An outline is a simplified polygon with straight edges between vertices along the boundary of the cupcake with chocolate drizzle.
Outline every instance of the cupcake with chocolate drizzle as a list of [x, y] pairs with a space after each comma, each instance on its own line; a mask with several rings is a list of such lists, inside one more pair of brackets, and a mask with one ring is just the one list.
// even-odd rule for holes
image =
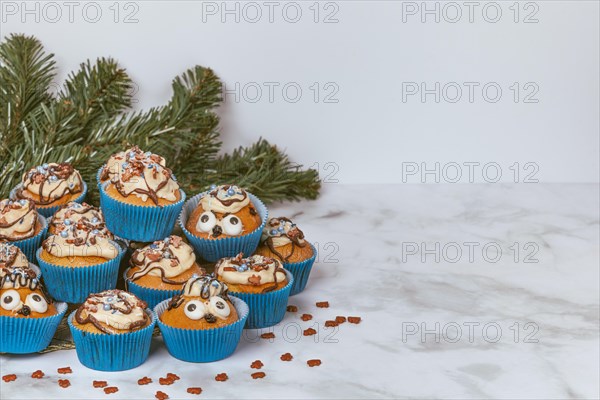
[[87, 187], [81, 177], [80, 173], [68, 162], [61, 163], [46, 163], [31, 169], [23, 175], [21, 184], [14, 189], [10, 196], [16, 200], [25, 199], [32, 201], [41, 214], [48, 217], [52, 215], [60, 205], [64, 204], [70, 201], [82, 201], [87, 191]]
[[16, 201], [5, 199], [0, 202], [0, 242], [8, 242], [13, 244], [21, 249], [28, 259], [35, 259], [35, 252], [39, 246], [41, 241], [47, 230], [47, 224], [45, 218], [39, 214], [33, 202], [27, 199], [23, 199]]
[[[101, 205], [104, 212], [108, 228], [117, 235], [126, 239], [145, 242], [161, 239], [169, 235], [185, 199], [185, 193], [180, 189], [175, 176], [167, 166], [163, 157], [142, 150], [135, 146], [126, 151], [112, 156], [99, 174], [100, 185]], [[130, 222], [136, 220], [136, 225]]]
[[134, 368], [142, 363], [148, 356], [153, 329], [156, 319], [152, 311], [147, 308], [147, 304], [132, 294], [118, 289], [113, 289], [95, 293], [89, 294], [81, 306], [69, 316], [68, 321], [80, 362], [89, 368], [106, 371], [116, 371]]
[[238, 186], [229, 184], [219, 186], [213, 185], [209, 191], [196, 196], [187, 203], [181, 216], [180, 223], [184, 232], [192, 244], [203, 257], [210, 261], [215, 261], [220, 258], [234, 255], [240, 252], [251, 253], [256, 249], [262, 228], [266, 222], [267, 210], [260, 200]]
[[282, 262], [284, 267], [294, 275], [294, 284], [292, 288], [291, 295], [296, 294], [304, 290], [313, 265], [316, 258], [316, 250], [314, 246], [305, 240], [304, 234], [293, 221], [286, 217], [270, 218], [263, 230], [261, 238], [261, 243], [257, 249], [255, 254], [276, 258]]
[[44, 289], [34, 270], [26, 264], [27, 260], [19, 256], [14, 247], [10, 248], [6, 247], [9, 251], [9, 255], [0, 255], [0, 338], [0, 352], [15, 353], [31, 353], [43, 350], [48, 346], [67, 308], [65, 303], [54, 303], [52, 299]]
[[42, 248], [38, 249], [37, 256], [38, 261], [46, 280], [49, 291], [54, 298], [72, 303], [80, 303], [89, 293], [115, 288], [117, 279], [119, 264], [124, 252], [123, 248], [113, 240], [113, 234], [98, 220], [77, 214], [76, 218], [71, 219], [73, 213], [67, 218], [65, 213], [65, 219], [53, 221], [54, 234], [50, 235], [42, 244]]
[[241, 253], [235, 257], [223, 258], [215, 265], [215, 274], [216, 278], [227, 284], [231, 293], [245, 301], [249, 305], [250, 311], [246, 328], [260, 328], [275, 325], [284, 318], [287, 302], [293, 282], [293, 275], [285, 270], [281, 262], [274, 258], [257, 255], [244, 258]]
[[209, 362], [225, 358], [233, 353], [240, 339], [249, 311], [248, 307], [241, 299], [228, 295], [228, 286], [211, 275], [198, 276], [194, 275], [185, 284], [182, 290], [171, 299], [162, 302], [154, 309], [159, 318], [157, 322], [168, 350], [176, 358], [191, 362]]
[[194, 275], [203, 275], [206, 271], [196, 263], [196, 257], [192, 247], [185, 243], [181, 237], [173, 235], [162, 240], [154, 242], [134, 252], [129, 261], [130, 267], [125, 273], [125, 279], [130, 291], [147, 302], [151, 308], [158, 303], [179, 293], [190, 277]]

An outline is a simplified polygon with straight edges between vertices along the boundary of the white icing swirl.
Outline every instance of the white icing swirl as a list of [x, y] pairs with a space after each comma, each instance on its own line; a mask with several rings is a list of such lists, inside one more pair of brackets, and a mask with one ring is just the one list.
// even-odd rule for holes
[[58, 226], [63, 224], [65, 220], [69, 220], [71, 223], [76, 224], [82, 221], [99, 229], [105, 228], [105, 221], [102, 212], [97, 208], [85, 203], [69, 202], [61, 207], [52, 217], [51, 225]]
[[[98, 327], [94, 322], [96, 321], [100, 323], [119, 330], [130, 330], [144, 326], [148, 317], [145, 312], [147, 304], [139, 299], [135, 295], [116, 289], [112, 289], [99, 293], [90, 295], [78, 310], [76, 314], [76, 319], [78, 323], [84, 323], [91, 322]], [[118, 333], [111, 330], [106, 333]]]
[[170, 278], [178, 276], [188, 270], [194, 265], [196, 258], [192, 247], [182, 241], [181, 237], [173, 235], [161, 241], [156, 241], [145, 247], [134, 252], [131, 259], [131, 265], [141, 269], [130, 276], [131, 280], [135, 280], [142, 276], [146, 275]]
[[235, 257], [224, 258], [219, 261], [215, 267], [215, 272], [218, 278], [225, 282], [230, 284], [251, 285], [261, 285], [269, 283], [281, 282], [285, 281], [286, 277], [282, 263], [276, 259], [259, 255], [254, 255], [243, 259], [241, 254]]
[[47, 252], [57, 257], [71, 257], [75, 256], [88, 257], [96, 256], [108, 259], [115, 259], [119, 253], [118, 247], [111, 241], [113, 235], [105, 228], [97, 228], [90, 224], [86, 224], [82, 219], [77, 223], [65, 221], [57, 226], [57, 232], [44, 241], [42, 245]]
[[[129, 154], [132, 152], [137, 153], [142, 151], [136, 146], [118, 153], [112, 155], [107, 162], [102, 172], [101, 176], [101, 180], [111, 180], [120, 173], [122, 169], [122, 165], [127, 159]], [[166, 160], [162, 157], [158, 155], [154, 155], [154, 160], [159, 164], [164, 167], [166, 166]]]
[[200, 200], [202, 208], [206, 211], [211, 211], [217, 213], [236, 213], [249, 204], [250, 200], [246, 191], [235, 185], [222, 185], [217, 187], [211, 188], [211, 191], [205, 194]]
[[0, 240], [18, 240], [34, 236], [37, 219], [38, 214], [33, 204], [30, 200], [24, 199], [14, 201], [6, 199], [0, 202]]
[[111, 166], [107, 165], [105, 168], [106, 173], [121, 195], [128, 196], [132, 194], [138, 197], [144, 202], [151, 198], [156, 204], [159, 198], [174, 202], [177, 200], [177, 195], [179, 187], [171, 170], [164, 166], [165, 159], [149, 152], [144, 152], [136, 146], [126, 152], [118, 165], [115, 161], [117, 157], [111, 162]]
[[222, 296], [227, 295], [228, 289], [226, 284], [217, 280], [210, 275], [205, 275], [200, 277], [194, 276], [187, 281], [184, 286], [181, 294], [184, 296], [193, 297], [201, 297], [205, 299], [216, 296]]
[[278, 218], [272, 218], [266, 223], [261, 235], [261, 242], [265, 242], [270, 238], [274, 247], [280, 247], [292, 243], [292, 237], [301, 247], [305, 242], [302, 231], [297, 228], [296, 224], [286, 218], [280, 217]]
[[31, 169], [23, 175], [22, 184], [22, 191], [17, 193], [18, 198], [29, 197], [26, 192], [41, 196], [35, 202], [39, 204], [48, 204], [62, 197], [68, 193], [78, 193], [82, 191], [83, 183], [80, 173], [76, 170], [68, 163], [49, 163]]
[[29, 263], [26, 256], [23, 253], [18, 247], [6, 242], [0, 242], [0, 268], [29, 268]]

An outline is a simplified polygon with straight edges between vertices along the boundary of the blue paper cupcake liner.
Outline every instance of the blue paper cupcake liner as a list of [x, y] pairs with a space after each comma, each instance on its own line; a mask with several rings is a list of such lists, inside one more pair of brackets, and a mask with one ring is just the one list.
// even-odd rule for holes
[[179, 224], [190, 243], [199, 254], [207, 261], [214, 262], [222, 258], [235, 256], [241, 252], [246, 256], [252, 255], [258, 246], [262, 232], [268, 217], [268, 210], [261, 200], [252, 194], [248, 193], [249, 198], [259, 214], [262, 220], [261, 225], [251, 233], [242, 236], [232, 237], [226, 237], [214, 239], [206, 239], [196, 236], [187, 230], [185, 226], [189, 217], [197, 207], [202, 197], [209, 192], [205, 192], [197, 195], [188, 200], [184, 206], [179, 217]]
[[294, 277], [294, 282], [291, 290], [290, 297], [301, 292], [305, 289], [308, 279], [317, 255], [317, 251], [315, 247], [311, 244], [313, 252], [313, 256], [306, 260], [300, 262], [292, 263], [283, 263], [284, 268], [291, 272]]
[[0, 316], [0, 353], [25, 354], [38, 352], [45, 349], [50, 343], [56, 331], [59, 324], [67, 310], [67, 303], [58, 302], [54, 304], [58, 312], [56, 315], [41, 318], [27, 317], [22, 317]]
[[[35, 206], [38, 213], [45, 217], [51, 217], [63, 204], [52, 206], [53, 207]], [[85, 181], [82, 181], [83, 185], [83, 189], [79, 196], [72, 201], [79, 203], [83, 202], [87, 194], [88, 187]], [[12, 200], [16, 200], [16, 191], [21, 187], [21, 183], [14, 188], [10, 191], [10, 197]]]
[[228, 292], [246, 302], [250, 310], [247, 322], [245, 328], [250, 329], [266, 328], [277, 324], [282, 321], [285, 315], [289, 297], [294, 281], [294, 277], [290, 272], [286, 270], [286, 275], [288, 280], [288, 284], [279, 290], [267, 293], [247, 293], [230, 291]]
[[156, 317], [153, 311], [148, 308], [147, 312], [151, 316], [152, 320], [151, 324], [144, 328], [137, 331], [119, 334], [113, 334], [91, 333], [82, 330], [73, 325], [73, 319], [76, 311], [73, 311], [68, 318], [68, 322], [75, 344], [76, 351], [79, 361], [85, 366], [91, 369], [102, 371], [121, 371], [131, 369], [140, 365], [148, 358], [151, 342], [154, 327], [156, 323]]
[[180, 189], [181, 198], [178, 202], [168, 205], [162, 206], [143, 206], [128, 204], [115, 199], [106, 194], [105, 189], [108, 181], [99, 187], [100, 193], [100, 202], [108, 230], [118, 236], [129, 240], [145, 242], [149, 242], [162, 239], [170, 235], [185, 201], [186, 197], [185, 192]]
[[153, 308], [157, 305], [164, 300], [168, 299], [180, 293], [182, 289], [170, 290], [163, 290], [145, 287], [137, 284], [133, 281], [128, 278], [127, 276], [129, 268], [124, 272], [123, 277], [125, 281], [127, 291], [132, 293], [142, 300], [147, 303], [149, 308]]
[[38, 224], [42, 224], [42, 229], [34, 236], [30, 238], [8, 242], [18, 247], [24, 254], [28, 260], [35, 260], [36, 256], [36, 251], [41, 245], [42, 240], [45, 238], [48, 228], [48, 224], [46, 220], [42, 215], [38, 215]]
[[229, 296], [239, 316], [239, 320], [229, 325], [223, 327], [210, 329], [200, 329], [196, 330], [192, 329], [175, 328], [165, 324], [160, 321], [160, 317], [167, 308], [170, 300], [166, 300], [157, 305], [155, 312], [157, 315], [157, 322], [160, 329], [166, 346], [170, 354], [177, 359], [189, 362], [203, 363], [216, 361], [229, 357], [235, 350], [240, 340], [249, 312], [249, 306], [242, 300], [233, 296]]
[[106, 164], [103, 164], [99, 169], [96, 175], [96, 182], [98, 189], [101, 185], [101, 178], [100, 180], [101, 173]]
[[120, 262], [125, 251], [119, 244], [112, 242], [119, 250], [118, 255], [113, 259], [108, 260], [103, 263], [89, 266], [79, 267], [74, 267], [55, 265], [44, 261], [40, 256], [43, 249], [38, 249], [37, 256], [38, 262], [44, 276], [47, 290], [52, 297], [58, 300], [70, 303], [82, 303], [90, 293], [95, 293], [115, 288], [117, 283], [118, 274]]

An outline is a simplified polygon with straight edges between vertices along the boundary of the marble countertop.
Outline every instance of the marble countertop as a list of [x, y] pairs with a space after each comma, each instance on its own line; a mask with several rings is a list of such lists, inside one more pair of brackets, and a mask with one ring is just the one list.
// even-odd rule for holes
[[[88, 370], [78, 362], [74, 351], [60, 351], [42, 355], [0, 356], [1, 375], [17, 373], [17, 381], [0, 384], [1, 399], [152, 399], [159, 389], [174, 399], [203, 398], [589, 398], [599, 398], [599, 186], [591, 184], [449, 185], [356, 185], [327, 184], [319, 201], [272, 206], [270, 214], [294, 216], [309, 240], [315, 242], [320, 254], [306, 291], [289, 299], [300, 311], [287, 314], [283, 322], [272, 329], [276, 336], [274, 340], [258, 339], [259, 334], [270, 330], [248, 330], [232, 357], [210, 364], [189, 364], [170, 357], [159, 338], [155, 338], [148, 361], [130, 372], [106, 373]], [[363, 317], [359, 325], [346, 323], [336, 328], [325, 328], [324, 321], [339, 315]], [[250, 364], [259, 358], [264, 364], [265, 379], [252, 380]], [[110, 395], [92, 387], [92, 380], [106, 380], [120, 391]], [[158, 378], [174, 372], [182, 378], [172, 386], [159, 386]], [[70, 365], [74, 373], [59, 377], [56, 368]], [[300, 329], [316, 328], [318, 336], [299, 336]], [[137, 379], [149, 375], [155, 383], [138, 387]], [[58, 377], [70, 379], [72, 386], [63, 390], [57, 383]], [[192, 385], [204, 388], [200, 397], [185, 392]], [[305, 361], [318, 357], [323, 365], [309, 369]], [[28, 376], [39, 368], [47, 375], [39, 381]], [[215, 375], [226, 371], [230, 380], [216, 383]], [[280, 354], [292, 352], [292, 362], [281, 362]], [[305, 322], [300, 319], [301, 313], [312, 313], [314, 320]], [[329, 301], [329, 309], [316, 308], [316, 301]]]

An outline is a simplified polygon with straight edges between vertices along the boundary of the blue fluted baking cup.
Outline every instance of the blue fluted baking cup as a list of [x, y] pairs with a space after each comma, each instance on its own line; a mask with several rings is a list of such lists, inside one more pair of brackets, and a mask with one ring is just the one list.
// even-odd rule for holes
[[306, 260], [300, 262], [292, 263], [283, 263], [284, 268], [291, 272], [294, 277], [294, 282], [291, 290], [290, 297], [301, 292], [305, 289], [308, 279], [317, 255], [317, 251], [315, 247], [311, 244], [313, 252], [313, 256]]
[[77, 355], [80, 362], [85, 366], [91, 369], [103, 371], [121, 371], [135, 368], [140, 365], [148, 358], [151, 342], [154, 327], [156, 323], [156, 317], [153, 311], [149, 309], [145, 311], [152, 317], [152, 322], [146, 327], [136, 331], [118, 334], [91, 333], [82, 330], [73, 325], [72, 321], [76, 312], [75, 310], [68, 316], [68, 322], [74, 341]]
[[153, 308], [161, 302], [174, 296], [177, 294], [181, 293], [182, 288], [174, 290], [163, 290], [145, 287], [137, 284], [133, 281], [129, 279], [127, 275], [129, 268], [124, 272], [123, 277], [125, 281], [127, 291], [132, 293], [142, 300], [146, 302], [149, 308]]
[[188, 329], [171, 327], [161, 322], [160, 317], [167, 307], [170, 300], [166, 300], [162, 302], [155, 307], [155, 313], [158, 315], [157, 322], [163, 337], [166, 346], [170, 354], [177, 359], [189, 362], [195, 362], [199, 363], [212, 362], [226, 358], [234, 352], [240, 340], [249, 311], [248, 305], [242, 300], [233, 296], [229, 296], [237, 312], [239, 317], [238, 321], [223, 327], [208, 329]]
[[42, 248], [38, 249], [37, 256], [38, 262], [44, 276], [47, 290], [53, 298], [70, 303], [83, 303], [90, 293], [96, 293], [115, 288], [117, 283], [119, 265], [125, 251], [119, 244], [112, 242], [119, 250], [117, 256], [103, 263], [89, 266], [74, 267], [55, 265], [44, 261], [41, 257]]
[[99, 188], [101, 184], [102, 183], [100, 178], [101, 174], [102, 171], [106, 164], [103, 164], [99, 169], [96, 175], [96, 179], [97, 187]]
[[233, 237], [225, 237], [214, 239], [207, 239], [201, 238], [191, 233], [185, 226], [189, 217], [198, 206], [201, 198], [208, 192], [204, 192], [196, 195], [187, 201], [183, 208], [179, 217], [179, 224], [187, 238], [196, 251], [207, 261], [214, 262], [222, 258], [235, 256], [241, 252], [247, 256], [252, 255], [258, 246], [262, 232], [268, 217], [268, 210], [262, 201], [250, 193], [248, 195], [252, 203], [261, 217], [261, 225], [249, 234]]
[[[45, 217], [51, 217], [63, 204], [53, 206], [49, 207], [39, 206], [36, 205], [37, 212]], [[82, 192], [80, 193], [78, 197], [73, 200], [69, 200], [79, 203], [83, 202], [87, 194], [88, 188], [86, 182], [82, 180], [83, 188]], [[11, 190], [10, 195], [11, 200], [17, 200], [16, 195], [16, 191], [21, 187], [21, 183]]]
[[104, 214], [106, 225], [109, 231], [122, 238], [135, 241], [148, 242], [162, 239], [170, 235], [173, 229], [180, 212], [186, 199], [186, 195], [184, 191], [180, 189], [181, 199], [177, 202], [172, 204], [161, 206], [143, 206], [128, 204], [115, 199], [106, 194], [105, 189], [109, 182], [106, 182], [99, 186], [101, 207]]
[[278, 290], [266, 293], [251, 293], [235, 292], [230, 289], [229, 293], [235, 296], [246, 302], [250, 310], [247, 322], [245, 328], [250, 329], [266, 328], [277, 324], [282, 321], [285, 315], [289, 297], [294, 281], [293, 275], [286, 270], [286, 275], [288, 280], [288, 284], [282, 288]]
[[30, 238], [8, 242], [18, 247], [24, 254], [28, 260], [35, 260], [36, 256], [36, 251], [41, 245], [42, 240], [45, 238], [48, 228], [48, 224], [46, 220], [42, 215], [38, 215], [38, 224], [42, 224], [42, 229], [37, 234]]
[[53, 303], [59, 312], [55, 315], [41, 318], [27, 317], [0, 316], [0, 353], [23, 354], [34, 353], [45, 349], [50, 343], [56, 331], [59, 324], [67, 310], [67, 304], [62, 302]]

